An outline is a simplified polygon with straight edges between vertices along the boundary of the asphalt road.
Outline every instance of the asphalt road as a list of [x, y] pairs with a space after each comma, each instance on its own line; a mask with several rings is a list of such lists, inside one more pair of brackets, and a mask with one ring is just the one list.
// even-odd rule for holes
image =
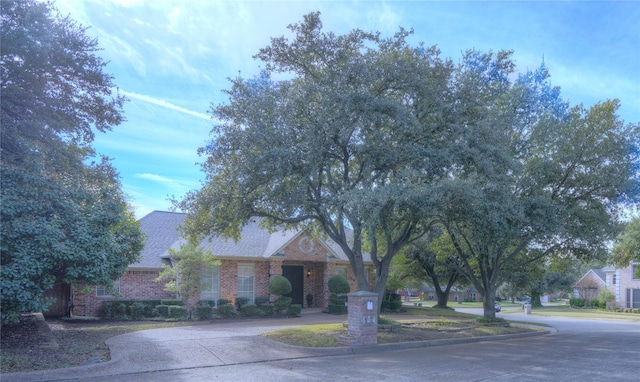
[[157, 382], [190, 381], [423, 381], [634, 381], [640, 380], [640, 322], [613, 320], [592, 320], [556, 317], [541, 317], [510, 314], [506, 318], [545, 322], [557, 330], [552, 334], [534, 337], [381, 352], [377, 353], [303, 357], [299, 358], [177, 369], [159, 372], [141, 372], [81, 380], [88, 381], [153, 381]]

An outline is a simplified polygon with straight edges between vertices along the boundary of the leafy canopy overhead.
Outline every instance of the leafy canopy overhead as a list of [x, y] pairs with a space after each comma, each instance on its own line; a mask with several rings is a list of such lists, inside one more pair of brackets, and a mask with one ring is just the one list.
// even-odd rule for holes
[[48, 306], [41, 294], [58, 282], [110, 285], [138, 257], [143, 245], [143, 237], [122, 192], [117, 173], [106, 158], [96, 158], [90, 145], [94, 136], [93, 128], [103, 132], [122, 122], [121, 109], [124, 98], [112, 94], [113, 86], [111, 77], [103, 72], [105, 64], [96, 54], [98, 43], [84, 34], [84, 29], [68, 19], [59, 17], [50, 3], [27, 1], [1, 1], [2, 17], [1, 85], [1, 204], [2, 322], [14, 321], [20, 311], [40, 311]]

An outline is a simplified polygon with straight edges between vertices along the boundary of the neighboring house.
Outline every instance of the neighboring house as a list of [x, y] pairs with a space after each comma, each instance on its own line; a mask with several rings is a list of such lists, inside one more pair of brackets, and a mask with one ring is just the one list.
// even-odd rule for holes
[[[464, 288], [458, 288], [454, 286], [449, 290], [448, 302], [456, 302], [460, 301], [465, 302], [475, 302], [482, 301], [482, 295], [474, 287]], [[431, 300], [437, 303], [437, 298], [435, 288], [428, 285], [424, 285], [419, 291], [421, 295], [420, 298], [423, 300]]]
[[[346, 276], [355, 292], [356, 283], [347, 257], [338, 244], [329, 239], [313, 238], [306, 230], [270, 232], [259, 225], [260, 219], [253, 219], [243, 227], [239, 242], [213, 237], [203, 240], [201, 247], [210, 251], [220, 261], [220, 265], [203, 271], [203, 287], [200, 298], [204, 300], [233, 299], [245, 296], [252, 303], [258, 296], [269, 297], [268, 286], [271, 279], [277, 275], [284, 275], [292, 282], [292, 303], [306, 306], [306, 294], [313, 294], [313, 307], [327, 308], [329, 296], [327, 285], [330, 277], [339, 274]], [[176, 296], [164, 290], [164, 284], [154, 281], [162, 270], [162, 264], [172, 264], [168, 248], [179, 249], [182, 241], [178, 229], [186, 214], [155, 211], [140, 219], [141, 229], [146, 234], [146, 242], [139, 262], [131, 265], [122, 277], [113, 286], [121, 295], [120, 300], [176, 298]], [[105, 286], [93, 286], [89, 288], [77, 288], [72, 290], [73, 315], [84, 316], [98, 316], [103, 301], [116, 299], [108, 295]], [[369, 258], [365, 255], [365, 263], [371, 282], [374, 278], [373, 265]]]
[[631, 264], [624, 268], [616, 268], [612, 266], [608, 266], [599, 270], [593, 269], [589, 270], [574, 286], [574, 297], [581, 297], [589, 300], [597, 297], [601, 290], [608, 288], [615, 296], [615, 305], [620, 308], [640, 308], [640, 277], [636, 277], [637, 271], [640, 264]]

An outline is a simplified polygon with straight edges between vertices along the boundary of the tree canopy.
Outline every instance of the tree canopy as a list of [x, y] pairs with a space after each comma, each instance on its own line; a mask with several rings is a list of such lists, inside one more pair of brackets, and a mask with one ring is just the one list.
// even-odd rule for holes
[[[640, 218], [635, 218], [626, 224], [624, 229], [616, 239], [612, 253], [614, 263], [621, 267], [626, 267], [632, 262], [640, 262]], [[640, 266], [638, 270], [635, 276], [640, 278]]]
[[496, 288], [506, 280], [508, 274], [555, 252], [584, 259], [606, 250], [606, 242], [616, 234], [619, 205], [633, 201], [638, 195], [638, 125], [624, 124], [617, 116], [618, 100], [606, 101], [587, 109], [582, 106], [570, 107], [549, 83], [547, 69], [543, 66], [516, 77], [511, 52], [466, 52], [458, 64], [440, 58], [436, 47], [410, 46], [406, 40], [411, 32], [402, 29], [391, 39], [357, 30], [342, 36], [324, 32], [318, 13], [311, 13], [301, 23], [289, 26], [294, 35], [293, 39], [275, 38], [255, 56], [266, 64], [262, 75], [250, 79], [232, 78], [228, 103], [212, 106], [211, 113], [220, 123], [212, 130], [213, 140], [199, 152], [207, 156], [203, 169], [208, 178], [201, 189], [190, 193], [176, 206], [188, 212], [184, 227], [192, 236], [214, 233], [236, 238], [243, 224], [253, 216], [263, 216], [266, 226], [304, 226], [328, 236], [341, 246], [349, 259], [360, 290], [371, 290], [364, 269], [365, 251], [376, 266], [376, 290], [382, 297], [392, 257], [436, 226], [446, 232], [461, 264], [459, 269], [484, 297], [486, 317], [494, 318], [493, 303]]
[[112, 78], [103, 72], [105, 64], [95, 53], [98, 49], [97, 41], [88, 37], [84, 29], [69, 19], [60, 17], [50, 3], [31, 1], [2, 1], [1, 60], [1, 194], [1, 269], [2, 322], [15, 320], [20, 311], [39, 311], [46, 308], [47, 302], [42, 300], [42, 293], [58, 282], [110, 285], [138, 257], [143, 245], [143, 237], [122, 193], [118, 175], [107, 158], [97, 157], [90, 145], [94, 136], [93, 128], [103, 132], [122, 122], [121, 108], [125, 99], [113, 93]]
[[[302, 226], [319, 231], [336, 242], [348, 256], [360, 290], [372, 290], [364, 267], [363, 250], [369, 252], [376, 267], [376, 291], [382, 296], [391, 258], [408, 242], [420, 235], [418, 210], [411, 208], [418, 201], [426, 205], [423, 189], [417, 193], [409, 179], [422, 179], [421, 188], [433, 177], [440, 176], [446, 156], [434, 147], [442, 144], [443, 126], [437, 123], [444, 107], [440, 93], [445, 93], [451, 68], [451, 62], [439, 60], [436, 48], [410, 47], [405, 39], [411, 32], [402, 30], [388, 40], [356, 29], [343, 37], [323, 32], [318, 12], [306, 15], [303, 23], [288, 26], [295, 35], [292, 41], [277, 37], [255, 56], [265, 62], [265, 70], [260, 76], [250, 79], [236, 78], [232, 80], [228, 103], [211, 107], [213, 117], [222, 122], [212, 130], [214, 140], [200, 151], [208, 158], [203, 168], [208, 178], [203, 188], [187, 195], [177, 206], [189, 213], [184, 225], [192, 235], [215, 233], [228, 236], [237, 236], [242, 225], [252, 216], [262, 216], [267, 225]], [[277, 81], [272, 78], [275, 74], [288, 78]], [[412, 162], [420, 171], [409, 171]]]

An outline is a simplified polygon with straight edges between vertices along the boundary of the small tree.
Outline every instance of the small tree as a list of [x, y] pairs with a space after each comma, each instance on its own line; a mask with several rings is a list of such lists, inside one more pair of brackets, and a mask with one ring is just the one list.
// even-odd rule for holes
[[613, 304], [615, 300], [615, 296], [608, 288], [604, 288], [606, 289], [601, 290], [598, 296], [598, 303], [599, 307], [607, 309], [613, 308]]
[[290, 281], [285, 277], [281, 275], [277, 275], [271, 280], [269, 284], [269, 293], [280, 296], [275, 300], [274, 304], [276, 309], [278, 313], [280, 313], [287, 310], [291, 304], [291, 297], [284, 296], [292, 291], [292, 287]]
[[328, 284], [328, 288], [331, 293], [330, 297], [329, 308], [329, 312], [336, 313], [342, 313], [346, 311], [345, 306], [346, 298], [347, 300], [346, 294], [350, 292], [350, 286], [347, 280], [343, 276], [339, 275], [335, 275], [329, 279]]
[[214, 258], [210, 251], [206, 251], [199, 247], [193, 242], [181, 245], [179, 250], [169, 249], [173, 266], [163, 264], [163, 270], [155, 281], [165, 282], [165, 290], [176, 293], [184, 303], [191, 310], [197, 302], [195, 297], [199, 297], [202, 286], [202, 276], [204, 271], [209, 268], [220, 264], [220, 262]]

